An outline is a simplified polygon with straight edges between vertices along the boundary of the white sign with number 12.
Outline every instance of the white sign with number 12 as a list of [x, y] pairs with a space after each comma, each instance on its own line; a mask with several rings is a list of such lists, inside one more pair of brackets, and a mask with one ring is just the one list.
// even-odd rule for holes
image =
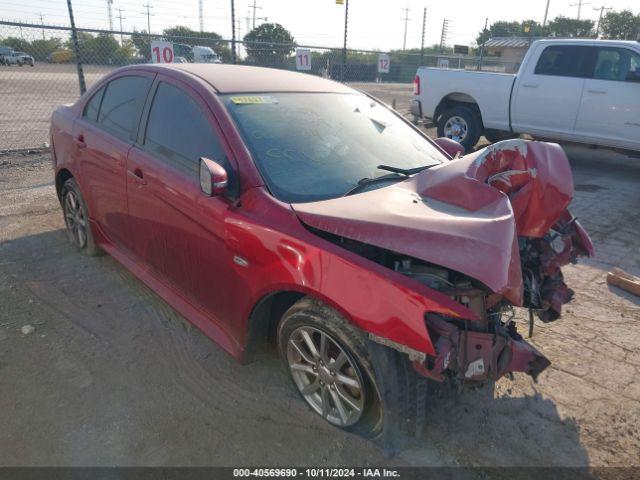
[[173, 63], [174, 57], [173, 43], [165, 41], [151, 41], [151, 58], [153, 63]]
[[388, 54], [379, 54], [378, 63], [378, 73], [389, 73], [390, 69], [390, 59]]
[[296, 48], [296, 66], [297, 70], [311, 70], [311, 50], [302, 48]]

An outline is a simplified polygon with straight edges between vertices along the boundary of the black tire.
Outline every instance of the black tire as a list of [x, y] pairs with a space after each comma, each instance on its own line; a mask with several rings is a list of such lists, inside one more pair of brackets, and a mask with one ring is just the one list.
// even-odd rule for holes
[[69, 240], [74, 247], [79, 250], [90, 256], [97, 256], [103, 252], [95, 243], [89, 220], [89, 213], [84, 199], [74, 178], [69, 178], [64, 184], [62, 188], [60, 197], [63, 214]]
[[[365, 334], [348, 323], [339, 313], [323, 304], [309, 297], [305, 297], [293, 305], [283, 316], [278, 326], [277, 334], [278, 350], [285, 369], [295, 389], [314, 411], [330, 423], [345, 430], [370, 438], [375, 438], [382, 432], [383, 418], [382, 406], [373, 367], [368, 353], [367, 340]], [[346, 353], [351, 363], [355, 368], [357, 377], [361, 382], [360, 395], [363, 401], [363, 407], [358, 420], [352, 425], [339, 425], [329, 419], [330, 411], [326, 416], [315, 409], [311, 402], [301, 392], [289, 363], [288, 356], [289, 342], [301, 328], [308, 328], [317, 335], [324, 334], [341, 349]], [[333, 405], [332, 409], [337, 411], [335, 400], [329, 400]], [[312, 373], [307, 373], [310, 383], [314, 377]], [[323, 394], [314, 392], [311, 396], [317, 395], [321, 399]], [[320, 373], [316, 373], [315, 380], [321, 379]], [[305, 346], [307, 355], [311, 351]], [[329, 388], [325, 386], [321, 389]]]
[[483, 136], [492, 143], [496, 143], [503, 140], [512, 139], [517, 137], [517, 135], [510, 132], [503, 131], [497, 130], [488, 129], [483, 132]]
[[[471, 152], [478, 141], [482, 132], [481, 121], [477, 114], [470, 108], [463, 106], [456, 106], [444, 111], [438, 120], [437, 127], [437, 131], [438, 137], [445, 137], [454, 139], [464, 146], [466, 152]], [[458, 137], [447, 132], [447, 122], [456, 117], [461, 118], [466, 126], [466, 130]]]

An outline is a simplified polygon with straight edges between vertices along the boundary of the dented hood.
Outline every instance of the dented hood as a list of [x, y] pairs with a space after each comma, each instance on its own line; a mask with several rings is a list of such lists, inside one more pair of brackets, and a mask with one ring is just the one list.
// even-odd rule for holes
[[410, 256], [463, 273], [479, 281], [517, 305], [522, 303], [522, 279], [517, 235], [542, 236], [556, 222], [569, 203], [573, 192], [571, 174], [566, 156], [558, 145], [517, 140], [498, 143], [467, 156], [444, 163], [391, 186], [351, 196], [316, 202], [291, 205], [301, 221], [313, 228]]

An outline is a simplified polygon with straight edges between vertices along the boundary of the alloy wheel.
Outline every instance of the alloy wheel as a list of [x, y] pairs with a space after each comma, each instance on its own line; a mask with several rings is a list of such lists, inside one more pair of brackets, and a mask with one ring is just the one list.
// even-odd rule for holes
[[449, 138], [457, 142], [462, 143], [466, 137], [468, 132], [468, 127], [467, 123], [465, 119], [459, 116], [451, 116], [446, 122], [444, 128], [444, 135]]
[[64, 200], [64, 216], [67, 229], [71, 242], [77, 247], [81, 249], [85, 247], [87, 243], [87, 221], [77, 193], [72, 190], [68, 190], [65, 195]]
[[287, 361], [295, 384], [305, 400], [316, 412], [332, 424], [342, 427], [353, 425], [361, 418], [364, 411], [365, 395], [363, 377], [358, 366], [337, 341], [324, 331], [308, 326], [302, 326], [293, 331], [287, 343]]

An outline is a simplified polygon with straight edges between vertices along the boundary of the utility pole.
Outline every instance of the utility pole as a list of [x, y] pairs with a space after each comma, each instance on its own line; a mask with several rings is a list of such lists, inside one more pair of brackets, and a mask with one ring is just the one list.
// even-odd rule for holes
[[423, 12], [422, 33], [421, 37], [420, 58], [420, 64], [421, 66], [423, 62], [424, 52], [424, 45], [425, 39], [426, 23], [427, 9], [428, 8], [424, 7]]
[[108, 19], [109, 25], [109, 30], [113, 32], [113, 13], [112, 8], [113, 4], [113, 0], [107, 0]]
[[126, 19], [126, 17], [123, 17], [122, 14], [123, 9], [119, 7], [118, 9], [117, 7], [118, 12], [119, 24], [121, 35], [120, 33], [121, 41], [121, 45], [123, 42], [123, 33], [122, 35], [123, 29], [123, 19]]
[[443, 49], [445, 42], [447, 39], [449, 20], [444, 18], [443, 22], [441, 34], [440, 46], [439, 47], [440, 53], [443, 53]]
[[403, 46], [403, 50], [406, 50], [407, 29], [407, 24], [409, 19], [408, 16], [409, 9], [410, 8], [406, 7], [403, 9], [405, 13], [405, 17], [402, 19], [404, 22], [404, 33]]
[[45, 40], [45, 36], [44, 21], [43, 19], [44, 17], [42, 13], [40, 13], [39, 15], [40, 17], [42, 27], [43, 25], [42, 32], [42, 38], [43, 42]]
[[598, 8], [594, 8], [594, 10], [598, 10], [600, 11], [599, 16], [596, 27], [596, 38], [600, 37], [599, 36], [599, 31], [603, 15], [604, 10], [610, 10], [613, 8], [609, 7], [605, 7], [604, 5]]
[[199, 24], [200, 32], [203, 32], [204, 30], [204, 25], [203, 6], [203, 0], [199, 0]]
[[550, 4], [550, 0], [547, 0], [546, 5], [545, 12], [543, 20], [542, 27], [545, 27], [547, 22], [549, 8]]
[[150, 16], [154, 15], [150, 13], [150, 9], [153, 7], [148, 3], [147, 3], [143, 5], [143, 8], [146, 8], [146, 13], [144, 12], [142, 13], [147, 15], [148, 32], [146, 33], [151, 34], [150, 20]]
[[74, 49], [76, 60], [77, 71], [79, 83], [80, 95], [84, 94], [86, 90], [86, 85], [81, 61], [79, 44], [78, 39], [77, 31], [76, 29], [71, 0], [67, 0], [68, 9], [72, 36], [72, 41]]
[[257, 6], [257, 0], [253, 0], [253, 5], [249, 5], [249, 8], [253, 9], [252, 16], [252, 29], [255, 29], [256, 25], [256, 10], [258, 9], [262, 9], [262, 7]]
[[577, 16], [577, 20], [580, 20], [581, 13], [581, 9], [583, 5], [587, 5], [591, 4], [589, 2], [585, 2], [582, 0], [578, 0], [578, 3], [574, 4], [570, 4], [570, 6], [577, 6], [578, 8]]
[[231, 0], [231, 13], [232, 35], [232, 49], [231, 47], [232, 53], [232, 63], [235, 64], [237, 60], [236, 53], [236, 39], [235, 16], [235, 7], [234, 0]]
[[343, 81], [344, 79], [344, 72], [346, 67], [347, 47], [348, 20], [348, 12], [349, 0], [346, 0], [345, 5], [345, 9], [344, 32], [344, 38], [342, 56], [342, 63], [340, 75], [340, 80]]

